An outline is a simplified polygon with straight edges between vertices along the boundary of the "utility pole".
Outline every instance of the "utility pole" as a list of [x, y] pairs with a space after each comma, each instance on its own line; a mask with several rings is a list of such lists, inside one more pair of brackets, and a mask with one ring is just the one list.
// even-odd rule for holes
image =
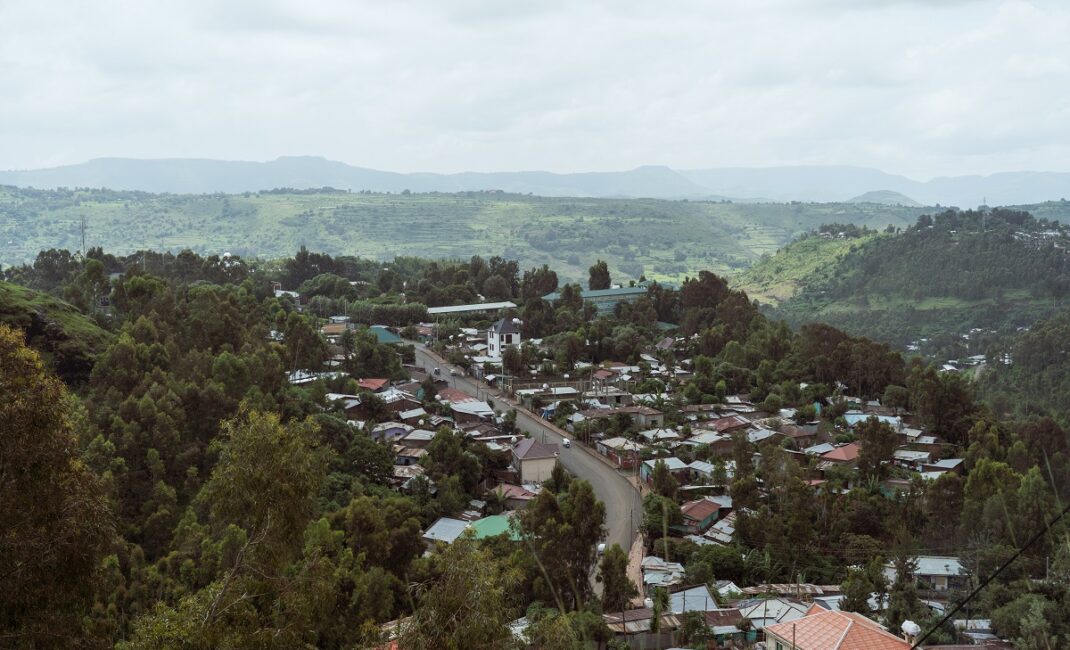
[[83, 214], [80, 221], [81, 245], [81, 251], [84, 260], [86, 253], [86, 239], [87, 223], [86, 218]]

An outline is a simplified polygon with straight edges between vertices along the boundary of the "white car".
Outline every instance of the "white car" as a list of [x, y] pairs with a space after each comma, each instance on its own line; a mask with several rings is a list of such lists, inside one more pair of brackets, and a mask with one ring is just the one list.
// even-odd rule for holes
[[566, 448], [570, 448], [571, 446], [571, 442], [568, 438], [564, 438], [563, 441], [563, 447]]

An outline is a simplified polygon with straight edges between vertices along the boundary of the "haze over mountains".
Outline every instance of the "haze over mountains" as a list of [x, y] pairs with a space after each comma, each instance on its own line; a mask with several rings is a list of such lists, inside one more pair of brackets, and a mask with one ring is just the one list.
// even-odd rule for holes
[[759, 168], [720, 168], [700, 170], [676, 170], [663, 166], [645, 166], [625, 171], [570, 173], [561, 174], [542, 171], [437, 173], [400, 173], [357, 167], [319, 157], [289, 156], [266, 162], [226, 161], [203, 159], [157, 159], [101, 158], [78, 164], [44, 169], [0, 171], [0, 184], [45, 188], [68, 187], [96, 187], [164, 193], [236, 193], [285, 187], [299, 189], [325, 187], [383, 192], [446, 192], [492, 190], [547, 196], [612, 197], [682, 199], [730, 199], [740, 201], [800, 201], [839, 202], [863, 200], [878, 202], [901, 202], [963, 207], [1036, 203], [1070, 197], [1070, 173], [1046, 172], [1020, 172], [936, 178], [925, 182], [868, 168], [848, 166], [794, 166]]

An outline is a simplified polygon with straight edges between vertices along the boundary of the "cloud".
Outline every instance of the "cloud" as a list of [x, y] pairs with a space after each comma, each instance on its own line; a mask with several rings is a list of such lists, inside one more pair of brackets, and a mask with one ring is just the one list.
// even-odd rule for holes
[[506, 3], [489, 0], [369, 2], [272, 0], [75, 3], [52, 0], [0, 1], [0, 168], [24, 168], [112, 155], [143, 157], [195, 156], [234, 159], [268, 159], [287, 154], [317, 154], [355, 164], [405, 171], [624, 169], [650, 163], [692, 168], [728, 165], [860, 164], [918, 177], [1029, 168], [1066, 170], [1070, 152], [1070, 66], [1070, 8], [1056, 1], [964, 0], [935, 3], [905, 0], [754, 0], [656, 2], [621, 1]]

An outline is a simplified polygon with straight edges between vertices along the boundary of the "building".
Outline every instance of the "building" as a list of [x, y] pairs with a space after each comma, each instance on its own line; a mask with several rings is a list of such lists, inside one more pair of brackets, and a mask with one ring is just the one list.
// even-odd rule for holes
[[[961, 563], [959, 558], [951, 556], [919, 556], [915, 558], [916, 568], [914, 572], [915, 582], [919, 588], [936, 591], [959, 590], [964, 589], [969, 586], [969, 575]], [[896, 572], [892, 563], [887, 563], [883, 572], [890, 582], [895, 582]]]
[[682, 528], [689, 534], [699, 535], [704, 533], [718, 518], [722, 507], [720, 503], [708, 498], [703, 498], [685, 503], [680, 507], [683, 518]]
[[558, 448], [556, 444], [548, 444], [540, 442], [532, 438], [526, 438], [517, 443], [512, 450], [512, 467], [518, 474], [522, 483], [542, 483], [550, 478], [558, 456]]
[[[581, 291], [580, 296], [584, 303], [593, 305], [599, 314], [612, 313], [619, 303], [634, 303], [641, 297], [648, 294], [648, 289], [643, 286], [635, 286], [596, 290]], [[560, 292], [555, 292], [542, 297], [547, 301], [552, 303], [560, 299]]]
[[910, 650], [912, 644], [892, 634], [875, 622], [859, 614], [851, 612], [827, 611], [813, 605], [806, 616], [792, 621], [772, 624], [764, 628], [767, 648], [773, 650]]
[[487, 333], [487, 356], [494, 358], [500, 359], [505, 348], [509, 346], [519, 346], [521, 342], [521, 335], [519, 322], [515, 319], [500, 319], [493, 324]]
[[428, 308], [427, 312], [431, 316], [446, 316], [483, 314], [496, 313], [502, 310], [516, 308], [517, 304], [507, 301], [502, 302], [497, 302], [470, 304]]

